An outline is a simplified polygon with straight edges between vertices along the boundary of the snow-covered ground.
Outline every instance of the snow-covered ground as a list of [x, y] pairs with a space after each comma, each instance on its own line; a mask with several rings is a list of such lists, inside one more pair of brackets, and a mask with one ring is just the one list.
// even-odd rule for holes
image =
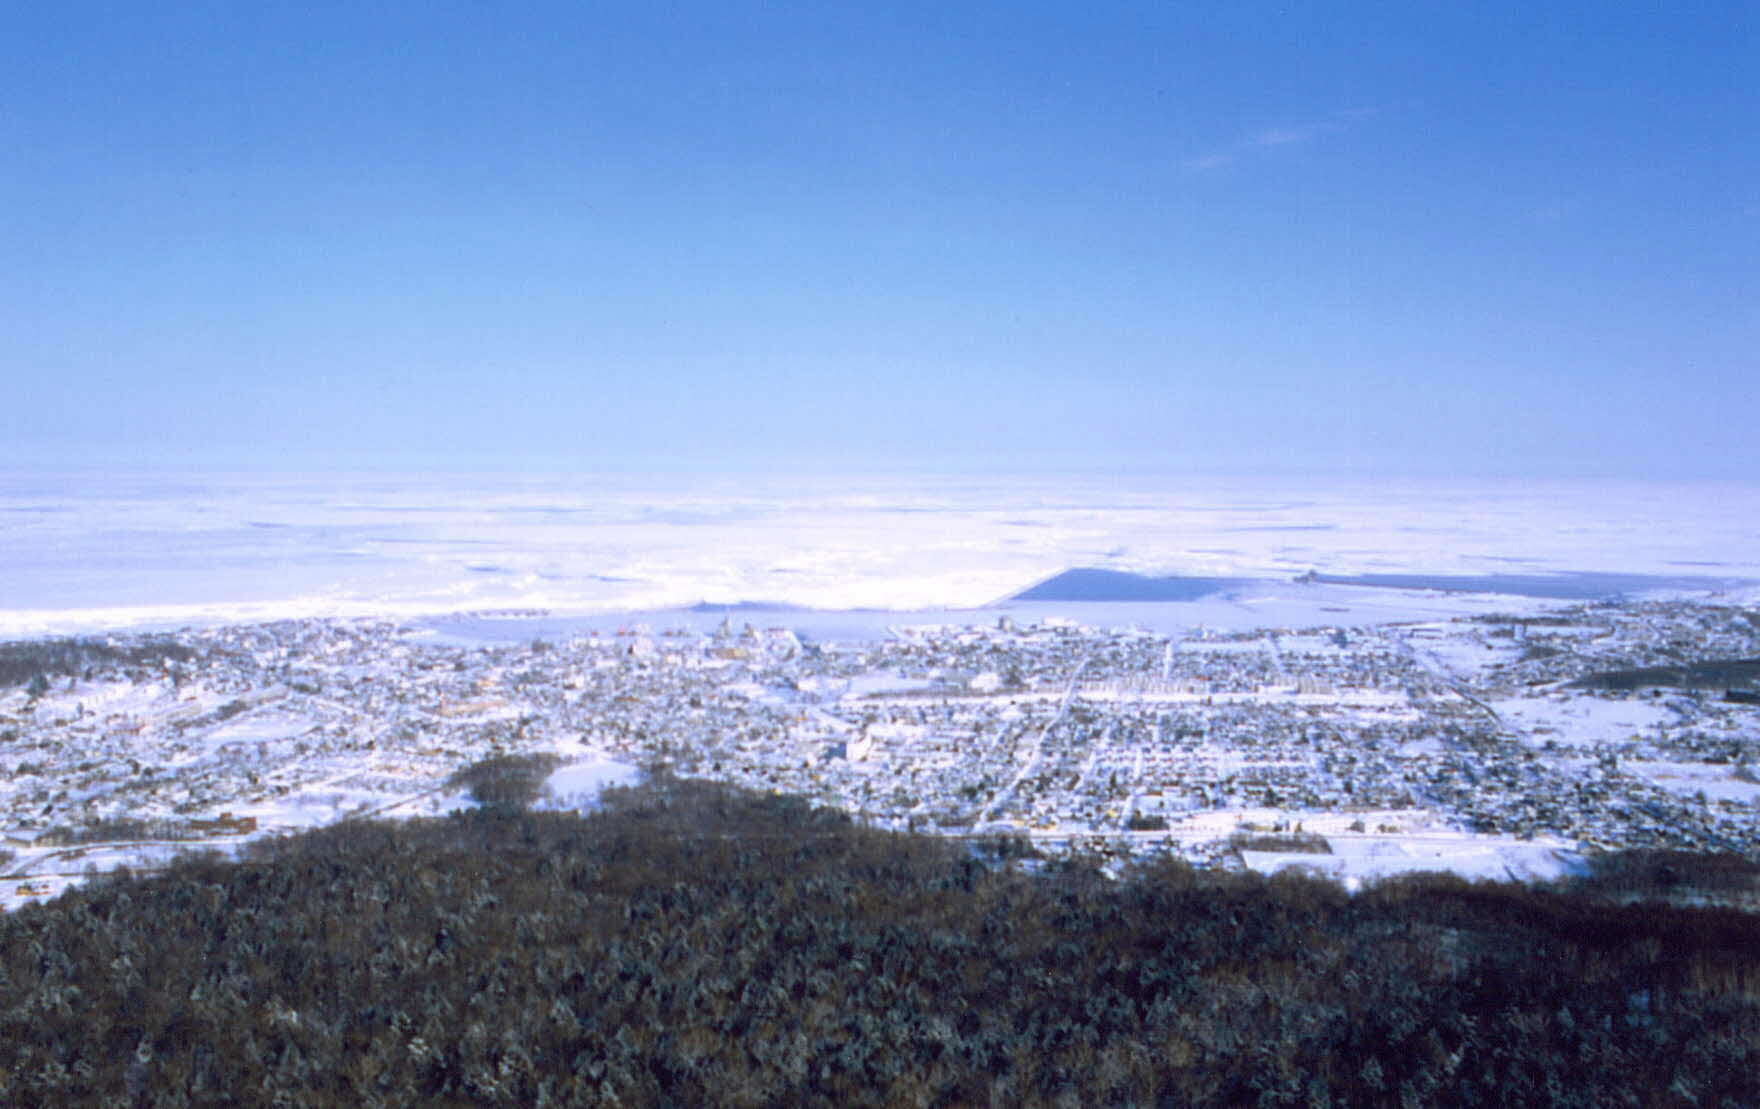
[[1448, 872], [1468, 879], [1545, 881], [1583, 872], [1583, 861], [1570, 845], [1561, 841], [1533, 842], [1482, 836], [1430, 836], [1416, 837], [1328, 837], [1329, 854], [1245, 850], [1240, 853], [1246, 867], [1267, 874], [1286, 869], [1300, 869], [1341, 880], [1350, 889], [1365, 881], [1421, 872]]
[[608, 787], [634, 785], [640, 780], [640, 772], [637, 767], [607, 758], [598, 757], [560, 767], [546, 781], [542, 797], [533, 807], [542, 810], [565, 811], [587, 811], [596, 806], [600, 794]]
[[1529, 742], [1540, 745], [1550, 742], [1569, 747], [1587, 747], [1605, 743], [1616, 743], [1653, 736], [1658, 728], [1673, 720], [1673, 712], [1658, 700], [1629, 697], [1605, 697], [1574, 693], [1556, 692], [1545, 696], [1492, 701], [1489, 706], [1506, 722], [1517, 726]]
[[1638, 777], [1668, 791], [1686, 796], [1704, 795], [1708, 801], [1731, 801], [1749, 804], [1760, 803], [1760, 783], [1740, 779], [1730, 765], [1672, 761], [1624, 760], [1620, 765], [1625, 773]]

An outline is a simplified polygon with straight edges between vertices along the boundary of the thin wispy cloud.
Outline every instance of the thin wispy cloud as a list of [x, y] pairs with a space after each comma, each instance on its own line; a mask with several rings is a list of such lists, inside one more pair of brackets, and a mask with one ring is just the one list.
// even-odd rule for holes
[[1259, 133], [1248, 140], [1248, 145], [1260, 147], [1273, 147], [1306, 142], [1325, 131], [1331, 129], [1332, 125], [1310, 125], [1299, 127], [1285, 127], [1275, 128]]
[[1376, 109], [1349, 109], [1333, 113], [1321, 119], [1304, 123], [1272, 127], [1244, 136], [1228, 146], [1187, 159], [1182, 163], [1185, 169], [1202, 172], [1224, 168], [1253, 153], [1309, 143], [1319, 138], [1342, 130], [1375, 114]]
[[1234, 159], [1233, 154], [1223, 153], [1213, 153], [1189, 160], [1185, 163], [1188, 168], [1199, 170], [1212, 170], [1221, 168], [1233, 163]]

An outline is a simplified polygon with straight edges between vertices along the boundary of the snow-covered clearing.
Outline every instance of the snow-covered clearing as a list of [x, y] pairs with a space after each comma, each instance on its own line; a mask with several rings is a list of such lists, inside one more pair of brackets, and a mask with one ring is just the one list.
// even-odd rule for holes
[[1489, 837], [1431, 836], [1414, 837], [1327, 837], [1332, 854], [1242, 850], [1242, 862], [1251, 869], [1268, 874], [1295, 867], [1337, 879], [1352, 889], [1364, 881], [1420, 872], [1447, 872], [1472, 880], [1551, 880], [1582, 871], [1582, 859], [1564, 841], [1528, 842]]
[[1709, 801], [1727, 800], [1742, 803], [1760, 803], [1760, 783], [1740, 780], [1734, 776], [1734, 769], [1730, 765], [1686, 762], [1625, 760], [1619, 765], [1625, 773], [1641, 778], [1665, 790], [1687, 796], [1692, 796], [1702, 792]]
[[635, 785], [641, 778], [640, 770], [632, 765], [601, 757], [564, 766], [554, 771], [546, 781], [543, 794], [533, 807], [540, 810], [561, 811], [589, 811], [597, 806], [601, 792], [610, 787]]
[[1550, 696], [1492, 701], [1489, 706], [1507, 723], [1519, 728], [1528, 742], [1539, 746], [1550, 740], [1561, 746], [1589, 746], [1655, 737], [1658, 729], [1674, 720], [1674, 714], [1666, 705], [1655, 700], [1558, 693]]

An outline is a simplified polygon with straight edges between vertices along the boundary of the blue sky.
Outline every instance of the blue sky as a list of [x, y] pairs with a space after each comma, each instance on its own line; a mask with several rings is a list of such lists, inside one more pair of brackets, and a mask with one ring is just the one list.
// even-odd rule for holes
[[503, 3], [9, 5], [0, 39], [0, 463], [309, 467], [1129, 469], [1751, 477], [1760, 465], [1760, 19], [1751, 5], [1448, 4]]

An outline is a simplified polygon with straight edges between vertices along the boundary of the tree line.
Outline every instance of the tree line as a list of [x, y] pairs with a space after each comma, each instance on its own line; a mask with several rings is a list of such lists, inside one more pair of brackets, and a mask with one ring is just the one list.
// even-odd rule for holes
[[1146, 862], [1115, 880], [1084, 859], [1026, 859], [1020, 843], [981, 853], [945, 840], [872, 830], [803, 800], [666, 777], [608, 794], [592, 814], [528, 812], [514, 803], [537, 768], [502, 763], [476, 776], [495, 804], [444, 819], [347, 823], [255, 846], [236, 864], [194, 855], [153, 876], [114, 874], [0, 918], [0, 1103], [12, 1105], [1118, 1105], [1760, 1105], [1760, 917], [1734, 908], [1669, 904], [1654, 891], [1752, 887], [1739, 861], [1628, 860], [1571, 889], [1479, 884], [1435, 877], [1387, 881], [1353, 896], [1321, 879], [1196, 869], [1170, 859]]

